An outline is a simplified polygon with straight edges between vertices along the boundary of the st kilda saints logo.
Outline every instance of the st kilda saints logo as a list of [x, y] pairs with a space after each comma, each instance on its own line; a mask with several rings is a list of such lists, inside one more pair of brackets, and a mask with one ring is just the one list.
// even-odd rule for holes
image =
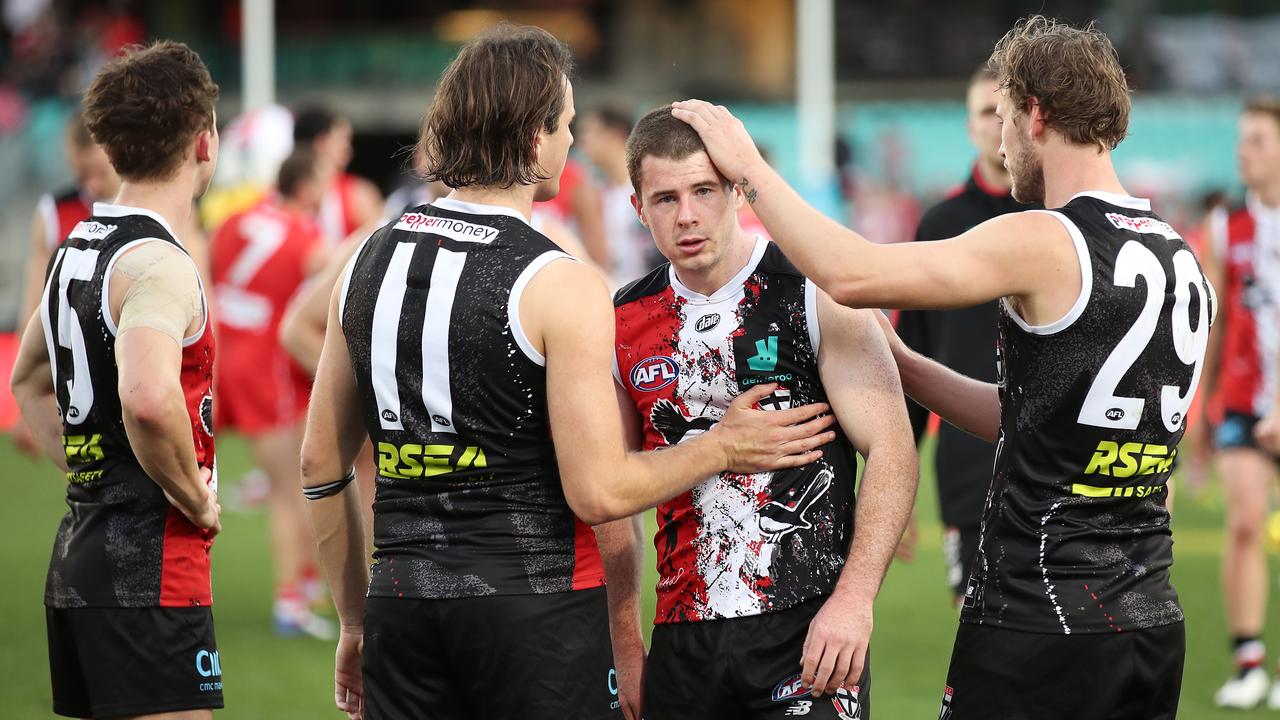
[[859, 702], [860, 686], [854, 686], [850, 688], [842, 687], [838, 688], [832, 698], [832, 702], [837, 714], [841, 720], [859, 720], [861, 716], [861, 706]]

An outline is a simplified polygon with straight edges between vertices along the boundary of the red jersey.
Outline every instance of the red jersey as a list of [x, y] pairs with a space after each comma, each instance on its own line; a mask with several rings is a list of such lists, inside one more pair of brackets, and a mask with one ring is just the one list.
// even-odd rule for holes
[[288, 303], [305, 279], [309, 259], [322, 245], [320, 230], [308, 216], [284, 209], [276, 198], [269, 198], [248, 211], [232, 216], [214, 235], [211, 260], [221, 353], [218, 378], [219, 422], [248, 433], [272, 429], [298, 420], [305, 408], [310, 380], [279, 344], [278, 333]]
[[1223, 304], [1226, 311], [1225, 333], [1218, 372], [1217, 403], [1223, 410], [1261, 417], [1270, 409], [1277, 387], [1277, 355], [1280, 349], [1280, 209], [1264, 207], [1255, 197], [1250, 197], [1246, 207], [1234, 212], [1216, 211], [1212, 220], [1211, 242], [1224, 270]]
[[341, 242], [359, 227], [359, 219], [355, 217], [354, 206], [354, 197], [359, 180], [357, 176], [342, 172], [326, 192], [322, 201], [319, 217], [319, 222], [323, 237], [331, 247]]
[[37, 208], [44, 227], [46, 248], [51, 251], [58, 248], [79, 222], [87, 218], [92, 214], [90, 204], [78, 187], [70, 187], [57, 194], [48, 193], [40, 197]]

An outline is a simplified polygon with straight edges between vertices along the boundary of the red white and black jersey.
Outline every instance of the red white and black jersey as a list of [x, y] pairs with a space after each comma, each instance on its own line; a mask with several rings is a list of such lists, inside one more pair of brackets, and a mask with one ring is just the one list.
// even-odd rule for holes
[[1226, 411], [1261, 417], [1267, 414], [1277, 391], [1278, 368], [1277, 357], [1280, 352], [1280, 209], [1266, 207], [1254, 196], [1249, 197], [1246, 207], [1230, 213], [1221, 210], [1215, 215], [1211, 235], [1214, 251], [1225, 271], [1224, 303], [1226, 323], [1217, 386], [1219, 405]]
[[[616, 379], [629, 395], [643, 421], [645, 450], [671, 446], [707, 431], [719, 420], [737, 395], [756, 384], [776, 382], [780, 387], [760, 405], [774, 409], [827, 401], [816, 363], [820, 340], [815, 289], [786, 259], [777, 246], [758, 237], [750, 261], [729, 283], [709, 297], [682, 286], [671, 265], [662, 265], [616, 295]], [[748, 475], [725, 473], [704, 480], [688, 492], [658, 507], [658, 553], [657, 624], [759, 615], [789, 608], [831, 592], [843, 566], [852, 537], [856, 455], [842, 434], [825, 447], [822, 459], [801, 468]]]
[[[74, 228], [53, 259], [40, 310], [63, 427], [68, 473], [67, 501], [70, 509], [58, 529], [46, 585], [45, 602], [49, 607], [180, 607], [211, 604], [209, 552], [212, 540], [166, 500], [161, 489], [142, 469], [127, 438], [118, 391], [118, 369], [115, 357], [116, 326], [108, 307], [108, 281], [119, 254], [146, 242], [163, 242], [182, 247], [165, 219], [149, 210], [98, 203], [89, 217]], [[183, 341], [180, 376], [190, 422], [196, 460], [201, 467], [215, 469], [211, 388], [215, 347], [206, 312], [200, 331]]]
[[79, 187], [71, 187], [57, 193], [49, 193], [40, 197], [37, 207], [42, 222], [45, 235], [44, 239], [46, 248], [51, 252], [56, 249], [71, 232], [78, 223], [91, 215], [91, 204]]
[[555, 260], [570, 258], [512, 209], [445, 199], [408, 211], [373, 234], [357, 252], [342, 281], [340, 316], [360, 397], [362, 418], [375, 448], [378, 472], [374, 514], [375, 559], [369, 592], [374, 597], [436, 598], [554, 593], [602, 586], [605, 580], [593, 530], [576, 517], [565, 500], [550, 431], [544, 357], [528, 342], [518, 316], [523, 290], [538, 271]]
[[961, 622], [993, 625], [1017, 631], [1068, 634], [1131, 631], [1179, 622], [1184, 618], [1170, 579], [1173, 546], [1166, 502], [1166, 487], [1201, 371], [1216, 299], [1193, 253], [1176, 231], [1151, 211], [1147, 200], [1100, 192], [1082, 192], [1050, 213], [1063, 224], [1074, 241], [1083, 282], [1078, 300], [1063, 318], [1044, 326], [1029, 326], [1006, 301], [1001, 303], [997, 371], [1001, 403], [1001, 423], [994, 475], [984, 513], [978, 558], [964, 598]]

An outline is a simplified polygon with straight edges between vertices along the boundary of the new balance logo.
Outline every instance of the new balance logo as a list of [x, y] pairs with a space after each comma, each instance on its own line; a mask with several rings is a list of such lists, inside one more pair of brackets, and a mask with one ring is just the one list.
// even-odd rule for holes
[[768, 336], [765, 340], [755, 340], [756, 355], [747, 360], [748, 367], [752, 370], [760, 372], [771, 372], [777, 367], [778, 336]]

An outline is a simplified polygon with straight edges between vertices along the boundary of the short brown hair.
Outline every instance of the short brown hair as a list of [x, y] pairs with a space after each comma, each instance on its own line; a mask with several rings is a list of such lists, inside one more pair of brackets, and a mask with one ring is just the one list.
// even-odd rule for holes
[[142, 181], [167, 179], [177, 170], [189, 145], [198, 133], [212, 128], [218, 89], [201, 58], [185, 44], [165, 40], [143, 47], [134, 45], [101, 69], [86, 92], [83, 102], [85, 124], [96, 143], [103, 146], [118, 175], [127, 180]]
[[650, 156], [663, 159], [680, 160], [706, 149], [702, 139], [690, 125], [672, 116], [672, 106], [668, 104], [648, 112], [636, 123], [626, 143], [625, 155], [628, 172], [635, 192], [640, 195], [642, 176], [641, 168], [643, 159]]
[[425, 179], [430, 182], [440, 181], [452, 188], [474, 186], [506, 188], [516, 184], [533, 184], [549, 179], [538, 171], [534, 140], [539, 130], [554, 134], [565, 106], [565, 83], [572, 71], [572, 55], [565, 45], [541, 28], [501, 23], [468, 43], [445, 70], [423, 120], [418, 146], [424, 160]]
[[1260, 95], [1249, 98], [1244, 106], [1243, 113], [1252, 113], [1270, 116], [1274, 120], [1280, 125], [1280, 97], [1272, 95]]
[[1018, 113], [1028, 111], [1027, 98], [1036, 97], [1045, 116], [1047, 124], [1073, 143], [1114, 149], [1126, 135], [1131, 103], [1128, 84], [1114, 47], [1108, 38], [1091, 23], [1080, 29], [1039, 15], [1033, 15], [1018, 22], [995, 46], [989, 63]]
[[294, 196], [301, 184], [308, 180], [315, 179], [317, 175], [317, 158], [315, 152], [306, 146], [299, 146], [282, 162], [277, 177], [277, 189], [281, 195], [287, 198]]

